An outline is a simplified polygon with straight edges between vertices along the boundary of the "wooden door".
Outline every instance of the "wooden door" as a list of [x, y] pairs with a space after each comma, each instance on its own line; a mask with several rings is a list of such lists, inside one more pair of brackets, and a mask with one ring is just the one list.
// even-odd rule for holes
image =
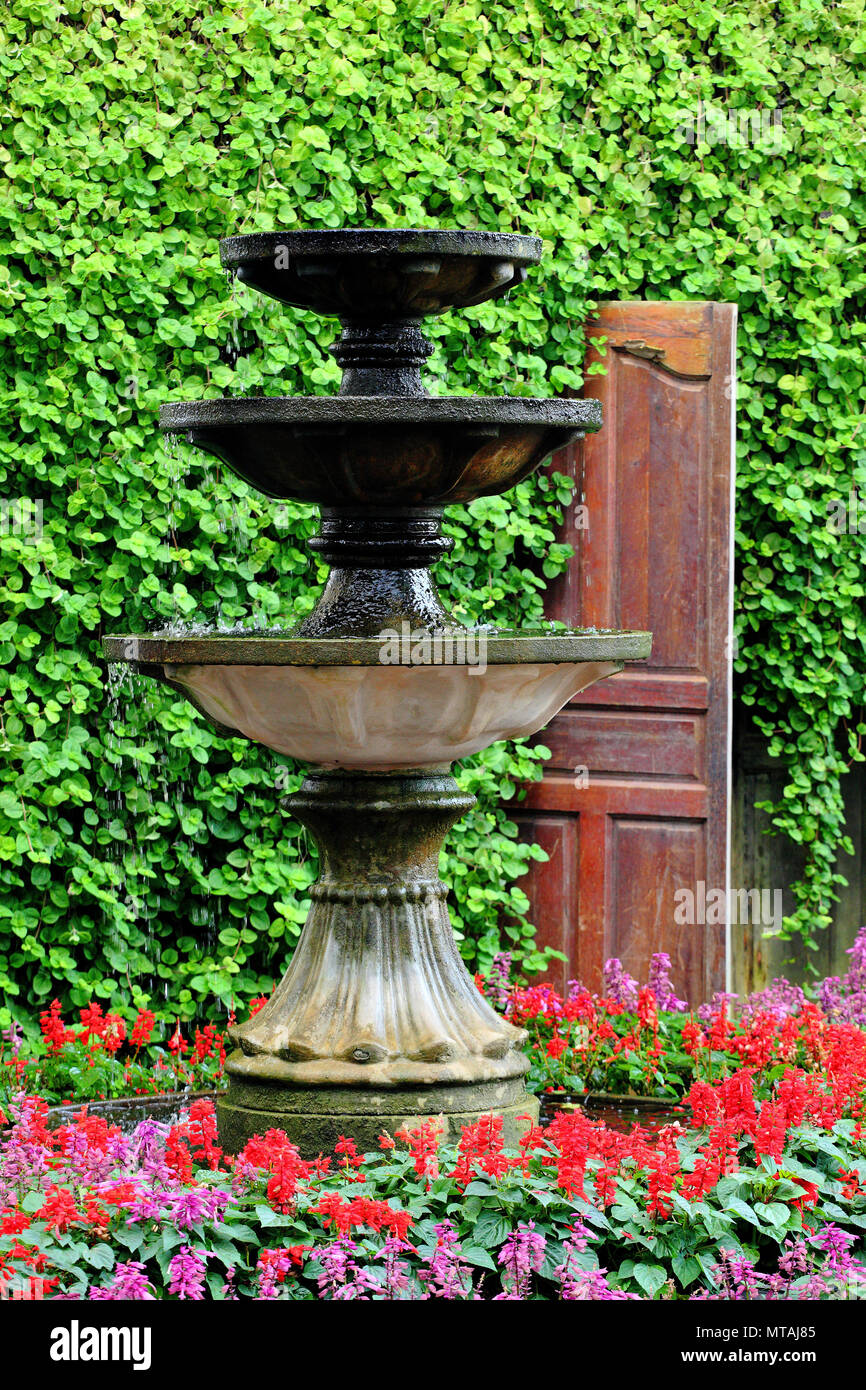
[[570, 626], [652, 630], [653, 656], [577, 696], [539, 737], [553, 752], [542, 783], [531, 785], [518, 817], [527, 833], [549, 853], [549, 863], [534, 865], [526, 882], [541, 943], [563, 950], [568, 960], [547, 975], [558, 986], [575, 977], [598, 990], [604, 960], [615, 955], [641, 981], [654, 950], [671, 953], [676, 988], [696, 1004], [726, 986], [726, 924], [677, 923], [689, 913], [681, 888], [694, 894], [694, 917], [701, 917], [701, 889], [728, 891], [733, 450], [735, 307], [724, 303], [647, 303], [604, 304], [590, 336], [606, 338], [605, 375], [588, 375], [585, 393], [603, 402], [602, 431], [556, 456], [553, 466], [576, 477], [577, 489], [562, 535], [576, 550], [568, 571], [556, 584], [548, 612]]

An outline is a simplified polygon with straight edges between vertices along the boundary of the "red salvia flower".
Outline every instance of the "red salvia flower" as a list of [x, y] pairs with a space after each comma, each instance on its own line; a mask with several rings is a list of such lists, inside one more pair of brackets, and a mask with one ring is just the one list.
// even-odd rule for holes
[[498, 1177], [507, 1172], [511, 1161], [503, 1154], [504, 1144], [502, 1137], [502, 1116], [482, 1115], [476, 1123], [465, 1126], [458, 1145], [458, 1160], [452, 1176], [458, 1186], [465, 1187], [471, 1180], [477, 1167], [490, 1176]]
[[155, 1024], [155, 1014], [149, 1010], [140, 1007], [130, 1035], [130, 1045], [137, 1050], [150, 1042]]
[[711, 1050], [722, 1051], [726, 1049], [731, 1031], [731, 1025], [727, 1017], [727, 1000], [726, 998], [712, 1016], [708, 1038], [708, 1045]]
[[707, 1143], [702, 1149], [692, 1172], [684, 1176], [681, 1188], [682, 1196], [690, 1200], [699, 1201], [711, 1191], [722, 1176], [737, 1171], [737, 1135], [739, 1127], [736, 1121], [721, 1118], [711, 1127]]
[[535, 1124], [530, 1115], [518, 1116], [518, 1120], [527, 1122], [518, 1139], [518, 1145], [521, 1155], [520, 1164], [524, 1173], [529, 1174], [529, 1155], [533, 1149], [545, 1147], [547, 1142], [545, 1130]]
[[85, 1008], [82, 1008], [79, 1012], [82, 1027], [78, 1035], [81, 1040], [101, 1039], [106, 1029], [107, 1021], [103, 1016], [102, 1009], [98, 1003], [92, 1003]]
[[671, 1214], [673, 1207], [670, 1197], [681, 1171], [679, 1154], [673, 1134], [666, 1129], [660, 1135], [656, 1148], [647, 1155], [648, 1177], [648, 1186], [647, 1209], [649, 1215], [667, 1219]]
[[773, 1016], [760, 1011], [753, 1017], [739, 1037], [731, 1037], [728, 1046], [737, 1051], [744, 1062], [760, 1070], [767, 1065], [773, 1057], [777, 1048], [777, 1024]]
[[426, 1178], [428, 1187], [439, 1175], [438, 1147], [444, 1126], [438, 1118], [431, 1118], [412, 1128], [405, 1127], [397, 1131], [395, 1137], [408, 1146], [411, 1154], [416, 1175]]
[[777, 1087], [777, 1100], [784, 1110], [786, 1126], [790, 1128], [801, 1125], [805, 1116], [808, 1099], [808, 1088], [805, 1074], [801, 1070], [787, 1067]]
[[109, 1206], [116, 1206], [120, 1208], [130, 1207], [135, 1201], [138, 1194], [136, 1182], [127, 1180], [115, 1184], [101, 1191], [100, 1196], [102, 1202]]
[[354, 1140], [341, 1134], [335, 1147], [335, 1152], [339, 1155], [338, 1166], [345, 1171], [346, 1180], [362, 1182], [366, 1179], [361, 1170], [364, 1163], [364, 1155], [358, 1154]]
[[616, 1194], [616, 1182], [620, 1166], [618, 1158], [613, 1158], [603, 1162], [593, 1175], [593, 1185], [597, 1202], [602, 1210], [614, 1202]]
[[212, 1100], [200, 1099], [193, 1102], [189, 1108], [188, 1135], [194, 1157], [198, 1162], [205, 1163], [213, 1170], [218, 1169], [222, 1151], [216, 1144], [218, 1135], [215, 1109]]
[[102, 1041], [104, 1049], [113, 1055], [120, 1049], [126, 1037], [126, 1023], [120, 1015], [108, 1014], [104, 1021], [104, 1030], [102, 1034]]
[[59, 1001], [55, 999], [50, 1005], [49, 1010], [40, 1014], [40, 1026], [48, 1047], [49, 1056], [59, 1053], [64, 1044], [75, 1036], [73, 1030], [67, 1030], [61, 1019], [61, 1006]]
[[850, 1201], [864, 1192], [860, 1182], [859, 1174], [855, 1171], [847, 1171], [844, 1167], [840, 1167], [839, 1171], [839, 1175], [843, 1182], [843, 1196], [846, 1200]]
[[[297, 1155], [297, 1149], [283, 1130], [271, 1129], [264, 1136], [258, 1135], [251, 1138], [238, 1156], [243, 1162], [256, 1168], [268, 1170], [272, 1168], [276, 1160], [283, 1152], [290, 1151]], [[318, 1171], [315, 1163], [306, 1163], [308, 1174]], [[326, 1168], [329, 1160], [324, 1160]]]
[[32, 1219], [28, 1214], [15, 1210], [5, 1210], [0, 1216], [0, 1235], [17, 1235], [28, 1229]]
[[584, 1113], [558, 1113], [546, 1131], [546, 1140], [552, 1152], [542, 1160], [554, 1165], [557, 1173], [557, 1183], [569, 1197], [585, 1198], [584, 1179], [594, 1140], [594, 1124]]
[[369, 1226], [373, 1231], [389, 1230], [400, 1239], [405, 1240], [409, 1227], [413, 1224], [411, 1215], [407, 1212], [393, 1209], [386, 1201], [365, 1197], [358, 1197], [349, 1201], [338, 1192], [322, 1194], [316, 1205], [309, 1210], [323, 1217], [323, 1225], [327, 1228], [333, 1225], [341, 1236], [358, 1226]]
[[270, 1271], [276, 1283], [283, 1283], [292, 1265], [298, 1268], [303, 1267], [305, 1252], [311, 1247], [303, 1245], [295, 1245], [276, 1249], [266, 1249], [261, 1251], [257, 1263], [257, 1267], [262, 1270]]
[[85, 1207], [84, 1220], [91, 1230], [91, 1234], [103, 1238], [108, 1234], [111, 1219], [111, 1215], [101, 1203], [92, 1195], [87, 1195], [85, 1199]]
[[190, 1182], [193, 1172], [190, 1151], [185, 1141], [184, 1126], [175, 1125], [171, 1127], [166, 1143], [165, 1158], [166, 1164], [180, 1182]]
[[299, 1184], [308, 1174], [307, 1164], [303, 1161], [294, 1146], [288, 1146], [277, 1154], [273, 1161], [267, 1188], [268, 1199], [274, 1209], [282, 1213], [293, 1211]]
[[618, 1039], [613, 1048], [613, 1054], [617, 1055], [624, 1053], [627, 1055], [632, 1051], [636, 1050], [640, 1045], [637, 1033], [631, 1032]]
[[721, 1106], [726, 1118], [735, 1123], [747, 1134], [753, 1133], [756, 1120], [756, 1112], [754, 1098], [752, 1077], [748, 1071], [741, 1069], [723, 1080], [720, 1087]]
[[656, 1031], [658, 1027], [658, 1014], [656, 997], [654, 991], [648, 985], [640, 988], [638, 1006], [638, 1016], [641, 1027]]
[[692, 1122], [695, 1128], [702, 1128], [714, 1122], [720, 1113], [720, 1101], [718, 1093], [711, 1084], [701, 1081], [697, 1081], [692, 1084], [687, 1098], [692, 1111]]
[[756, 1154], [759, 1159], [766, 1155], [776, 1162], [781, 1162], [787, 1130], [785, 1107], [778, 1102], [765, 1101], [762, 1105], [754, 1136], [754, 1145]]
[[690, 1019], [683, 1025], [682, 1034], [684, 1049], [688, 1055], [693, 1056], [698, 1050], [706, 1045], [706, 1039], [700, 1027], [694, 1020]]
[[71, 1223], [82, 1220], [72, 1193], [53, 1184], [49, 1189], [45, 1202], [37, 1213], [37, 1217], [45, 1222], [49, 1230], [56, 1230], [61, 1233], [67, 1231]]
[[196, 1062], [201, 1062], [206, 1058], [218, 1053], [222, 1039], [213, 1024], [205, 1024], [203, 1029], [196, 1028], [194, 1042], [193, 1057]]
[[795, 1175], [792, 1180], [803, 1189], [802, 1195], [791, 1200], [790, 1205], [794, 1208], [803, 1211], [805, 1208], [815, 1206], [819, 1198], [819, 1190], [816, 1184]]

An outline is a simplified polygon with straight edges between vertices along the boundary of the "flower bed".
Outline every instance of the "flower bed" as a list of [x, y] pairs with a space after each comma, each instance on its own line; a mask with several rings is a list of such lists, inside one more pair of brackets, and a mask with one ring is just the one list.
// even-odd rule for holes
[[[503, 1150], [500, 1122], [491, 1116], [465, 1129], [458, 1148], [440, 1146], [435, 1121], [382, 1142], [379, 1152], [359, 1156], [348, 1139], [333, 1154], [306, 1163], [279, 1130], [254, 1139], [236, 1159], [220, 1153], [212, 1102], [196, 1100], [179, 1124], [143, 1119], [129, 1135], [82, 1108], [73, 1122], [49, 1129], [47, 1099], [133, 1090], [143, 1094], [221, 1080], [225, 1053], [222, 1036], [209, 1024], [187, 1044], [176, 1027], [164, 1050], [152, 1044], [153, 1015], [142, 1009], [132, 1026], [92, 1005], [70, 1029], [54, 1005], [42, 1015], [43, 1045], [29, 1057], [8, 1037], [0, 1135], [0, 1293], [31, 1283], [50, 1298], [95, 1299], [833, 1299], [864, 1296], [866, 1211], [864, 931], [853, 948], [850, 974], [822, 984], [816, 1003], [783, 980], [748, 1000], [734, 1017], [728, 995], [690, 1014], [671, 988], [668, 958], [658, 955], [642, 988], [611, 960], [601, 998], [574, 984], [565, 999], [546, 986], [512, 986], [505, 958], [480, 986], [497, 1007], [530, 1031], [531, 1085], [546, 1098], [602, 1090], [632, 1108], [641, 1097], [681, 1103], [682, 1123], [608, 1124], [587, 1109], [555, 1114], [546, 1129], [531, 1127], [515, 1153]], [[44, 1091], [40, 1098], [13, 1093], [35, 1081]]]
[[[225, 1036], [210, 1023], [195, 1029], [192, 1044], [183, 1038], [178, 1024], [164, 1047], [154, 1044], [155, 1015], [147, 1009], [140, 1009], [130, 1026], [120, 1014], [104, 1014], [98, 1002], [80, 1010], [80, 1025], [71, 1028], [63, 1021], [58, 1000], [40, 1015], [41, 1044], [34, 1044], [15, 1023], [5, 1031], [0, 1046], [0, 1106], [23, 1090], [56, 1105], [217, 1090], [223, 1082], [225, 1058]], [[254, 1000], [253, 1011], [266, 1000]]]
[[509, 957], [498, 958], [487, 981], [477, 981], [494, 1006], [529, 1032], [530, 1088], [538, 1093], [632, 1099], [682, 1101], [695, 1081], [713, 1081], [744, 1065], [750, 1070], [759, 1096], [769, 1095], [784, 1066], [821, 1070], [829, 1065], [853, 1067], [866, 1021], [866, 927], [851, 948], [852, 967], [846, 976], [821, 982], [817, 1003], [807, 1000], [803, 990], [782, 979], [747, 999], [735, 1012], [736, 996], [722, 994], [693, 1012], [672, 990], [670, 957], [662, 953], [653, 956], [647, 982], [642, 987], [625, 972], [616, 958], [604, 966], [605, 993], [599, 998], [574, 981], [565, 999], [547, 984], [525, 988], [508, 983]]
[[866, 1221], [866, 1147], [861, 1120], [862, 1088], [837, 1071], [826, 1079], [786, 1067], [766, 1099], [757, 1105], [748, 1069], [692, 1087], [690, 1130], [674, 1124], [653, 1138], [639, 1128], [621, 1135], [583, 1114], [560, 1115], [547, 1130], [530, 1129], [516, 1153], [503, 1152], [500, 1121], [488, 1117], [464, 1130], [458, 1149], [439, 1147], [435, 1121], [382, 1142], [380, 1152], [360, 1157], [350, 1141], [341, 1141], [334, 1156], [306, 1163], [279, 1130], [252, 1140], [235, 1160], [226, 1160], [217, 1146], [213, 1106], [195, 1102], [185, 1123], [170, 1127], [144, 1120], [130, 1139], [83, 1111], [76, 1124], [49, 1132], [43, 1102], [30, 1098], [13, 1106], [0, 1148], [0, 1275], [9, 1285], [37, 1278], [46, 1297], [84, 1299], [629, 1299], [841, 1298], [861, 1295]]

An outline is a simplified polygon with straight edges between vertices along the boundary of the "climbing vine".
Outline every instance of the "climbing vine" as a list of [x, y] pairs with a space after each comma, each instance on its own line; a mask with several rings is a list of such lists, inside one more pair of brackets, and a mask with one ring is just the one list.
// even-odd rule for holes
[[[216, 253], [221, 234], [282, 226], [436, 225], [524, 230], [544, 237], [544, 266], [517, 295], [433, 324], [432, 390], [545, 395], [580, 388], [587, 307], [598, 297], [736, 300], [740, 309], [738, 668], [742, 698], [791, 772], [774, 824], [806, 847], [806, 868], [786, 931], [809, 938], [829, 920], [838, 850], [846, 845], [839, 775], [859, 753], [864, 685], [863, 531], [834, 529], [827, 505], [863, 484], [863, 50], [863, 0], [641, 4], [636, 0], [428, 4], [428, 0], [152, 1], [9, 0], [0, 65], [7, 100], [0, 158], [7, 179], [0, 202], [0, 398], [6, 422], [0, 443], [0, 985], [16, 1013], [61, 994], [74, 1005], [164, 998], [187, 1017], [249, 998], [280, 976], [304, 917], [315, 868], [311, 847], [278, 805], [301, 774], [264, 750], [218, 733], [169, 690], [130, 676], [113, 689], [99, 651], [101, 634], [190, 622], [289, 623], [307, 612], [322, 573], [304, 544], [316, 525], [311, 508], [273, 504], [191, 451], [171, 455], [155, 428], [161, 401], [234, 392], [321, 393], [335, 388], [331, 323], [266, 303], [226, 284]], [[533, 934], [519, 880], [533, 854], [503, 808], [521, 782], [540, 774], [542, 750], [497, 744], [462, 769], [479, 805], [450, 836], [446, 857], [464, 955], [482, 967], [501, 943], [533, 963]], [[509, 494], [449, 514], [458, 548], [437, 579], [467, 618], [528, 623], [542, 614], [544, 585], [568, 560], [553, 535], [570, 487], [548, 471]]]

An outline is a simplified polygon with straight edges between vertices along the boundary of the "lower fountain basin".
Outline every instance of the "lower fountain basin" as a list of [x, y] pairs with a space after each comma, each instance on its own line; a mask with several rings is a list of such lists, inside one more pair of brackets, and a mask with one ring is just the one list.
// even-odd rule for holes
[[530, 735], [542, 727], [575, 693], [621, 668], [619, 663], [589, 662], [563, 665], [469, 666], [269, 667], [165, 665], [165, 678], [184, 690], [209, 717], [286, 756], [327, 768], [385, 771], [451, 763], [502, 739]]
[[461, 630], [460, 634], [412, 634], [371, 639], [314, 639], [232, 636], [105, 639], [108, 659], [130, 661], [179, 689], [215, 723], [261, 743], [282, 755], [327, 768], [382, 772], [447, 764], [468, 756], [497, 741], [536, 733], [577, 693], [621, 668], [623, 661], [648, 657], [652, 640], [648, 633], [553, 633], [538, 637], [497, 635]]

